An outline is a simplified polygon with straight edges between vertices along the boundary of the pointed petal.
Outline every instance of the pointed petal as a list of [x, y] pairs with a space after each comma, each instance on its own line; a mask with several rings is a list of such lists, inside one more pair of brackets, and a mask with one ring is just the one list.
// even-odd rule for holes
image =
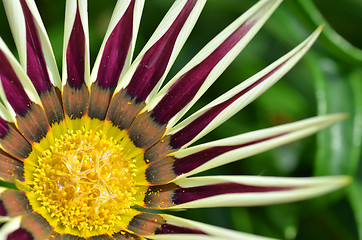
[[47, 34], [34, 0], [22, 0], [18, 1], [8, 0], [4, 0], [3, 2], [13, 35], [19, 54], [20, 61], [24, 69], [26, 69], [37, 90], [41, 91], [49, 87], [51, 84], [59, 88], [61, 87], [61, 83], [60, 78], [52, 48]]
[[104, 119], [114, 90], [118, 83], [118, 80], [128, 68], [131, 62], [140, 20], [144, 2], [144, 0], [131, 0], [127, 1], [118, 1], [113, 13], [108, 29], [92, 71], [91, 78], [92, 83], [88, 115], [92, 118], [96, 117], [103, 120]]
[[23, 232], [20, 228], [21, 217], [15, 217], [17, 218], [13, 218], [2, 226], [0, 229], [0, 240], [5, 240], [10, 239], [19, 240], [24, 239], [29, 240], [32, 238], [28, 238], [29, 236], [30, 235], [25, 232]]
[[6, 108], [8, 109], [12, 117], [12, 121], [14, 121], [20, 131], [29, 142], [39, 142], [46, 134], [49, 128], [49, 124], [38, 95], [34, 87], [29, 79], [14, 57], [4, 43], [0, 38], [0, 95]]
[[262, 26], [280, 3], [280, 0], [268, 0], [259, 2], [240, 17], [211, 41], [161, 90], [147, 108], [156, 122], [162, 125], [166, 124], [170, 126], [174, 125], [201, 96], [220, 75], [235, 58]]
[[[108, 111], [107, 118], [123, 129], [127, 129], [135, 117], [144, 106], [144, 102], [152, 97], [161, 85], [168, 72], [192, 29], [205, 3], [205, 0], [177, 0], [174, 4], [164, 18], [155, 32], [118, 85]], [[127, 115], [127, 121], [122, 121], [121, 115]], [[132, 111], [135, 107], [136, 111]]]
[[174, 182], [163, 186], [151, 186], [146, 194], [145, 200], [145, 207], [152, 208], [173, 209], [211, 207], [240, 206], [257, 206], [289, 202], [303, 200], [328, 193], [349, 184], [352, 180], [348, 177], [326, 177], [304, 178], [284, 178], [272, 177], [250, 176], [213, 176], [211, 177], [200, 177], [180, 179]]
[[160, 239], [169, 240], [173, 239], [182, 240], [186, 239], [191, 240], [242, 240], [247, 239], [266, 240], [267, 238], [260, 237], [249, 234], [242, 233], [213, 226], [164, 214], [146, 213], [140, 213], [132, 219], [128, 227], [129, 230], [134, 232], [139, 235], [144, 236], [148, 239]]
[[[167, 127], [171, 127], [188, 110], [227, 67], [256, 33], [278, 5], [281, 0], [266, 0], [258, 3], [234, 22], [217, 36], [178, 73], [155, 97], [147, 106], [143, 111], [132, 123], [129, 129], [129, 135], [136, 145], [145, 149], [151, 146], [161, 139], [164, 134]], [[149, 134], [143, 133], [151, 133], [152, 139]]]
[[287, 54], [260, 72], [238, 85], [203, 108], [170, 130], [168, 134], [171, 135], [170, 144], [173, 149], [177, 149], [188, 146], [220, 125], [247, 105], [258, 97], [273, 85], [289, 71], [304, 55], [315, 41], [323, 28], [318, 28], [312, 35]]
[[161, 184], [169, 182], [180, 176], [185, 177], [238, 160], [263, 152], [282, 145], [310, 135], [332, 124], [345, 118], [345, 114], [334, 114], [332, 115], [320, 116], [300, 121], [266, 129], [255, 131], [208, 143], [177, 151], [161, 159], [149, 164], [146, 173], [147, 181], [152, 184]]
[[89, 67], [90, 63], [89, 56], [89, 38], [88, 29], [87, 8], [87, 4], [86, 0], [68, 0], [66, 3], [65, 26], [64, 35], [63, 58], [63, 74], [62, 78], [63, 90], [63, 101], [65, 113], [71, 118], [79, 118], [86, 114], [88, 106], [89, 91], [88, 87], [90, 86]]
[[42, 102], [45, 106], [45, 110], [49, 123], [58, 122], [63, 118], [63, 110], [56, 93], [61, 85], [60, 78], [51, 46], [43, 24], [40, 17], [39, 13], [33, 0], [28, 1], [24, 0], [16, 1], [5, 0], [4, 3], [5, 8], [15, 40], [23, 67], [33, 84]]

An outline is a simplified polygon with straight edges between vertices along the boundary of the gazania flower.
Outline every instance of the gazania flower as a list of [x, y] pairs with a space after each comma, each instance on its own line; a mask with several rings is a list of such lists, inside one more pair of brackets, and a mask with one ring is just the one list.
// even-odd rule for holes
[[256, 33], [279, 4], [280, 0], [264, 0], [259, 2], [213, 39], [177, 74], [161, 89], [162, 83], [202, 10], [206, 0], [176, 0], [140, 54], [131, 62], [144, 0], [122, 0], [118, 1], [91, 74], [90, 70], [87, 13], [87, 2], [83, 0], [68, 0], [66, 4], [62, 77], [60, 77], [50, 43], [34, 0], [3, 0], [20, 57], [20, 65], [4, 43], [0, 40], [0, 94], [2, 101], [0, 105], [0, 176], [3, 181], [15, 184], [18, 190], [1, 188], [0, 203], [0, 218], [4, 223], [0, 231], [0, 239], [233, 239], [261, 239], [258, 237], [166, 215], [160, 210], [229, 206], [254, 206], [286, 202], [310, 198], [339, 188], [350, 180], [344, 177], [303, 178], [299, 179], [256, 176], [226, 176], [192, 177], [194, 174], [256, 154], [309, 135], [343, 118], [342, 114], [320, 116], [297, 122], [244, 134], [200, 145], [188, 146], [217, 127], [273, 85], [305, 54], [320, 33], [320, 28], [293, 50], [263, 70], [238, 85], [184, 120], [179, 121], [190, 108], [218, 77]]

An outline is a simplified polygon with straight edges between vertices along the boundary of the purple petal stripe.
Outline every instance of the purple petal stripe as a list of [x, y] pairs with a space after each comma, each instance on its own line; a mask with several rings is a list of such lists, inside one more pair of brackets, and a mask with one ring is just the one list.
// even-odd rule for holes
[[174, 149], [178, 149], [180, 148], [189, 142], [201, 132], [205, 128], [225, 109], [229, 106], [235, 101], [254, 88], [263, 82], [267, 79], [283, 66], [288, 60], [286, 60], [281, 64], [276, 67], [261, 78], [255, 82], [232, 97], [212, 107], [201, 115], [195, 119], [185, 127], [171, 136], [170, 139], [170, 146]]
[[133, 24], [133, 15], [135, 0], [132, 0], [128, 8], [112, 32], [108, 39], [103, 52], [98, 72], [96, 81], [99, 87], [111, 89], [115, 88], [118, 82], [118, 79], [121, 73], [125, 63], [129, 50], [132, 38]]
[[188, 1], [183, 8], [180, 13], [167, 31], [145, 54], [139, 64], [127, 88], [127, 92], [132, 98], [136, 98], [136, 103], [140, 102], [145, 101], [150, 92], [152, 91], [161, 78], [165, 71], [172, 53], [176, 40], [183, 26], [195, 5], [197, 1], [195, 0], [188, 0]]
[[33, 236], [27, 231], [24, 229], [20, 228], [8, 235], [7, 240], [33, 240]]
[[210, 197], [224, 194], [243, 193], [258, 193], [278, 191], [283, 191], [293, 189], [290, 187], [281, 187], [259, 186], [254, 186], [235, 183], [222, 183], [216, 184], [194, 187], [188, 188], [183, 188], [181, 187], [174, 192], [173, 201], [175, 205], [181, 204], [193, 201]]
[[7, 99], [10, 104], [16, 113], [22, 116], [24, 116], [27, 112], [31, 103], [31, 101], [27, 95], [20, 81], [10, 63], [6, 57], [6, 56], [0, 49], [0, 77], [3, 88]]
[[67, 81], [69, 85], [74, 88], [80, 88], [84, 82], [85, 64], [85, 36], [81, 20], [79, 11], [79, 7], [77, 5], [77, 9], [73, 28], [70, 37], [68, 45], [66, 54], [67, 70]]
[[1, 199], [0, 202], [0, 216], [7, 216], [7, 213], [4, 205]]
[[193, 170], [211, 160], [227, 152], [259, 143], [278, 137], [285, 134], [281, 134], [274, 136], [270, 137], [237, 145], [227, 146], [219, 146], [208, 148], [190, 155], [180, 158], [176, 159], [174, 163], [174, 170], [177, 175], [181, 175], [189, 172]]
[[7, 121], [0, 117], [0, 139], [2, 139], [6, 137], [9, 131], [9, 127]]
[[205, 59], [200, 63], [180, 77], [170, 88], [166, 94], [152, 111], [152, 116], [159, 124], [165, 124], [191, 101], [194, 97], [206, 79], [209, 74], [216, 65], [241, 39], [251, 28], [253, 25], [254, 21], [243, 24], [239, 27], [219, 46]]
[[208, 234], [199, 230], [183, 227], [178, 226], [170, 224], [165, 223], [158, 228], [155, 233], [156, 235], [159, 234], [195, 234], [204, 235], [208, 235]]
[[34, 86], [38, 93], [40, 93], [50, 89], [51, 88], [51, 84], [47, 70], [46, 65], [38, 32], [35, 24], [34, 19], [25, 1], [25, 0], [20, 1], [24, 15], [26, 24], [26, 31], [27, 53], [27, 73], [32, 82], [33, 82]]

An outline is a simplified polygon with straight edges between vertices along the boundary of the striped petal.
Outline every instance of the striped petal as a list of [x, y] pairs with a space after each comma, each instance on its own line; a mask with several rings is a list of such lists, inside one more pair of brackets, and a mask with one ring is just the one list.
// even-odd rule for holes
[[128, 68], [131, 62], [139, 25], [144, 2], [144, 0], [137, 0], [121, 1], [119, 0], [115, 8], [107, 31], [91, 75], [91, 80], [93, 83], [91, 87], [90, 103], [89, 104], [88, 115], [93, 118], [95, 117], [103, 120], [104, 119], [114, 90], [118, 83], [118, 80]]
[[139, 235], [144, 236], [149, 239], [158, 239], [171, 240], [173, 239], [182, 240], [186, 239], [191, 240], [233, 240], [231, 239], [240, 240], [247, 239], [264, 240], [269, 238], [265, 238], [238, 232], [204, 224], [164, 214], [144, 213], [140, 213], [134, 217], [128, 225], [128, 229]]
[[0, 41], [0, 95], [7, 109], [12, 117], [11, 121], [14, 121], [20, 131], [29, 142], [38, 142], [45, 136], [49, 129], [49, 125], [39, 97], [34, 87], [28, 77], [2, 40], [1, 38]]
[[0, 240], [6, 240], [10, 239], [19, 240], [32, 240], [30, 237], [29, 233], [26, 232], [20, 229], [20, 227], [21, 217], [15, 217], [17, 218], [13, 218], [2, 226], [0, 229]]
[[188, 146], [208, 133], [220, 125], [247, 105], [258, 97], [276, 83], [280, 79], [300, 60], [313, 44], [321, 32], [322, 28], [320, 27], [307, 39], [291, 51], [260, 72], [243, 82], [215, 100], [170, 130], [168, 134], [170, 135], [170, 145], [173, 149], [177, 149]]
[[[132, 140], [140, 147], [147, 148], [152, 145], [160, 139], [166, 130], [166, 126], [169, 127], [176, 123], [201, 96], [235, 58], [257, 32], [279, 4], [281, 0], [266, 0], [258, 3], [235, 21], [208, 44], [164, 87], [146, 107], [147, 111], [139, 115], [132, 124], [129, 130], [129, 134]], [[144, 131], [148, 131], [152, 138], [144, 139], [146, 135], [142, 136]], [[156, 122], [151, 126], [150, 121]]]
[[32, 82], [45, 108], [44, 108], [50, 123], [59, 122], [63, 117], [63, 110], [57, 95], [56, 91], [59, 91], [61, 85], [60, 78], [51, 46], [43, 24], [40, 17], [39, 13], [33, 0], [23, 0], [17, 1], [9, 0], [5, 0], [4, 3], [5, 8], [16, 44], [18, 49], [20, 60], [24, 69]]
[[[147, 99], [152, 97], [159, 88], [192, 29], [205, 3], [205, 0], [178, 0], [173, 5], [160, 24], [151, 38], [117, 86], [106, 117], [122, 129], [127, 129], [135, 117], [144, 106]], [[125, 119], [123, 116], [127, 116]]]
[[340, 120], [345, 118], [345, 114], [336, 114], [332, 115], [320, 116], [300, 121], [279, 126], [247, 133], [204, 144], [181, 150], [165, 156], [156, 161], [149, 164], [146, 170], [146, 175], [148, 183], [155, 184], [162, 184], [167, 183], [179, 177], [184, 177], [198, 173], [222, 165], [241, 159], [260, 153], [282, 145], [313, 134], [318, 131]]
[[63, 58], [63, 65], [62, 86], [63, 84], [62, 94], [64, 110], [68, 117], [73, 119], [83, 117], [87, 112], [89, 97], [90, 76], [90, 71], [89, 67], [90, 63], [89, 56], [89, 38], [88, 29], [87, 6], [87, 0], [68, 0], [66, 3], [65, 26], [64, 35]]
[[172, 183], [165, 185], [149, 187], [144, 202], [144, 206], [148, 208], [161, 209], [170, 209], [212, 207], [239, 206], [257, 206], [296, 201], [302, 200], [325, 194], [346, 185], [352, 181], [349, 177], [326, 177], [304, 178], [284, 178], [272, 177], [250, 176], [213, 176], [211, 177], [200, 177], [180, 179]]

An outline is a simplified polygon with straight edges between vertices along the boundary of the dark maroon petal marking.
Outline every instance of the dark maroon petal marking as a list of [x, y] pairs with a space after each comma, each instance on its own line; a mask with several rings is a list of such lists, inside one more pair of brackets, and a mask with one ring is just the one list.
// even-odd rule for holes
[[152, 111], [152, 115], [156, 121], [161, 124], [165, 124], [191, 101], [194, 97], [204, 82], [211, 71], [224, 56], [231, 50], [250, 29], [253, 25], [253, 22], [247, 24], [243, 24], [238, 28], [218, 47], [204, 60], [193, 68], [181, 76], [170, 88], [166, 94]]
[[181, 187], [174, 192], [173, 200], [175, 205], [181, 204], [193, 201], [210, 197], [224, 194], [243, 193], [258, 193], [280, 191], [290, 190], [294, 188], [288, 187], [276, 187], [254, 186], [235, 183], [221, 183], [217, 184], [202, 186], [187, 188], [183, 188]]
[[127, 92], [132, 98], [136, 98], [136, 102], [138, 103], [146, 100], [147, 97], [157, 84], [161, 78], [165, 71], [167, 66], [177, 38], [183, 26], [195, 5], [197, 1], [195, 0], [189, 0], [185, 5], [171, 26], [167, 31], [145, 54], [139, 64], [127, 88]]
[[98, 71], [96, 83], [97, 83], [99, 87], [113, 89], [115, 88], [118, 82], [118, 79], [121, 73], [128, 55], [130, 44], [131, 44], [133, 28], [133, 14], [134, 10], [135, 0], [132, 0], [128, 8], [112, 32], [108, 39], [104, 49]]
[[80, 88], [85, 81], [84, 77], [85, 69], [85, 36], [81, 20], [79, 10], [79, 6], [77, 9], [75, 19], [72, 31], [69, 40], [66, 54], [67, 70], [67, 81], [69, 85], [74, 88]]
[[141, 240], [141, 238], [132, 234], [131, 234], [127, 232], [122, 231], [122, 232], [117, 233], [113, 235], [113, 238], [116, 240]]
[[23, 87], [22, 86], [20, 81], [3, 51], [0, 50], [0, 77], [6, 97], [8, 101], [16, 113], [22, 116], [25, 115], [29, 108], [31, 101], [27, 95]]
[[33, 240], [33, 236], [29, 232], [22, 228], [19, 228], [19, 229], [15, 231], [8, 235], [7, 240]]
[[51, 84], [47, 70], [45, 61], [40, 40], [39, 34], [35, 24], [33, 16], [26, 3], [25, 0], [20, 1], [24, 15], [26, 24], [26, 31], [27, 53], [27, 73], [38, 93], [43, 92], [51, 88]]
[[9, 131], [9, 129], [8, 122], [2, 118], [0, 116], [0, 139], [4, 139], [7, 135]]
[[155, 234], [195, 234], [204, 235], [208, 235], [208, 234], [202, 231], [194, 229], [183, 227], [173, 225], [169, 224], [165, 223], [167, 224], [164, 224], [160, 227], [157, 229]]
[[0, 216], [7, 216], [7, 212], [1, 199], [0, 201]]
[[283, 66], [288, 60], [288, 59], [279, 65], [271, 71], [255, 82], [249, 86], [232, 97], [216, 105], [205, 112], [186, 126], [179, 131], [174, 134], [170, 137], [170, 146], [174, 149], [178, 149], [180, 148], [189, 142], [195, 137], [206, 127], [225, 109], [235, 101], [254, 88], [263, 82], [267, 79]]
[[216, 157], [221, 155], [227, 152], [240, 148], [245, 147], [266, 141], [280, 136], [284, 134], [274, 136], [242, 144], [230, 146], [220, 146], [212, 147], [190, 155], [186, 156], [182, 158], [176, 158], [174, 165], [174, 170], [177, 175], [179, 175], [187, 173], [193, 170], [211, 160]]

